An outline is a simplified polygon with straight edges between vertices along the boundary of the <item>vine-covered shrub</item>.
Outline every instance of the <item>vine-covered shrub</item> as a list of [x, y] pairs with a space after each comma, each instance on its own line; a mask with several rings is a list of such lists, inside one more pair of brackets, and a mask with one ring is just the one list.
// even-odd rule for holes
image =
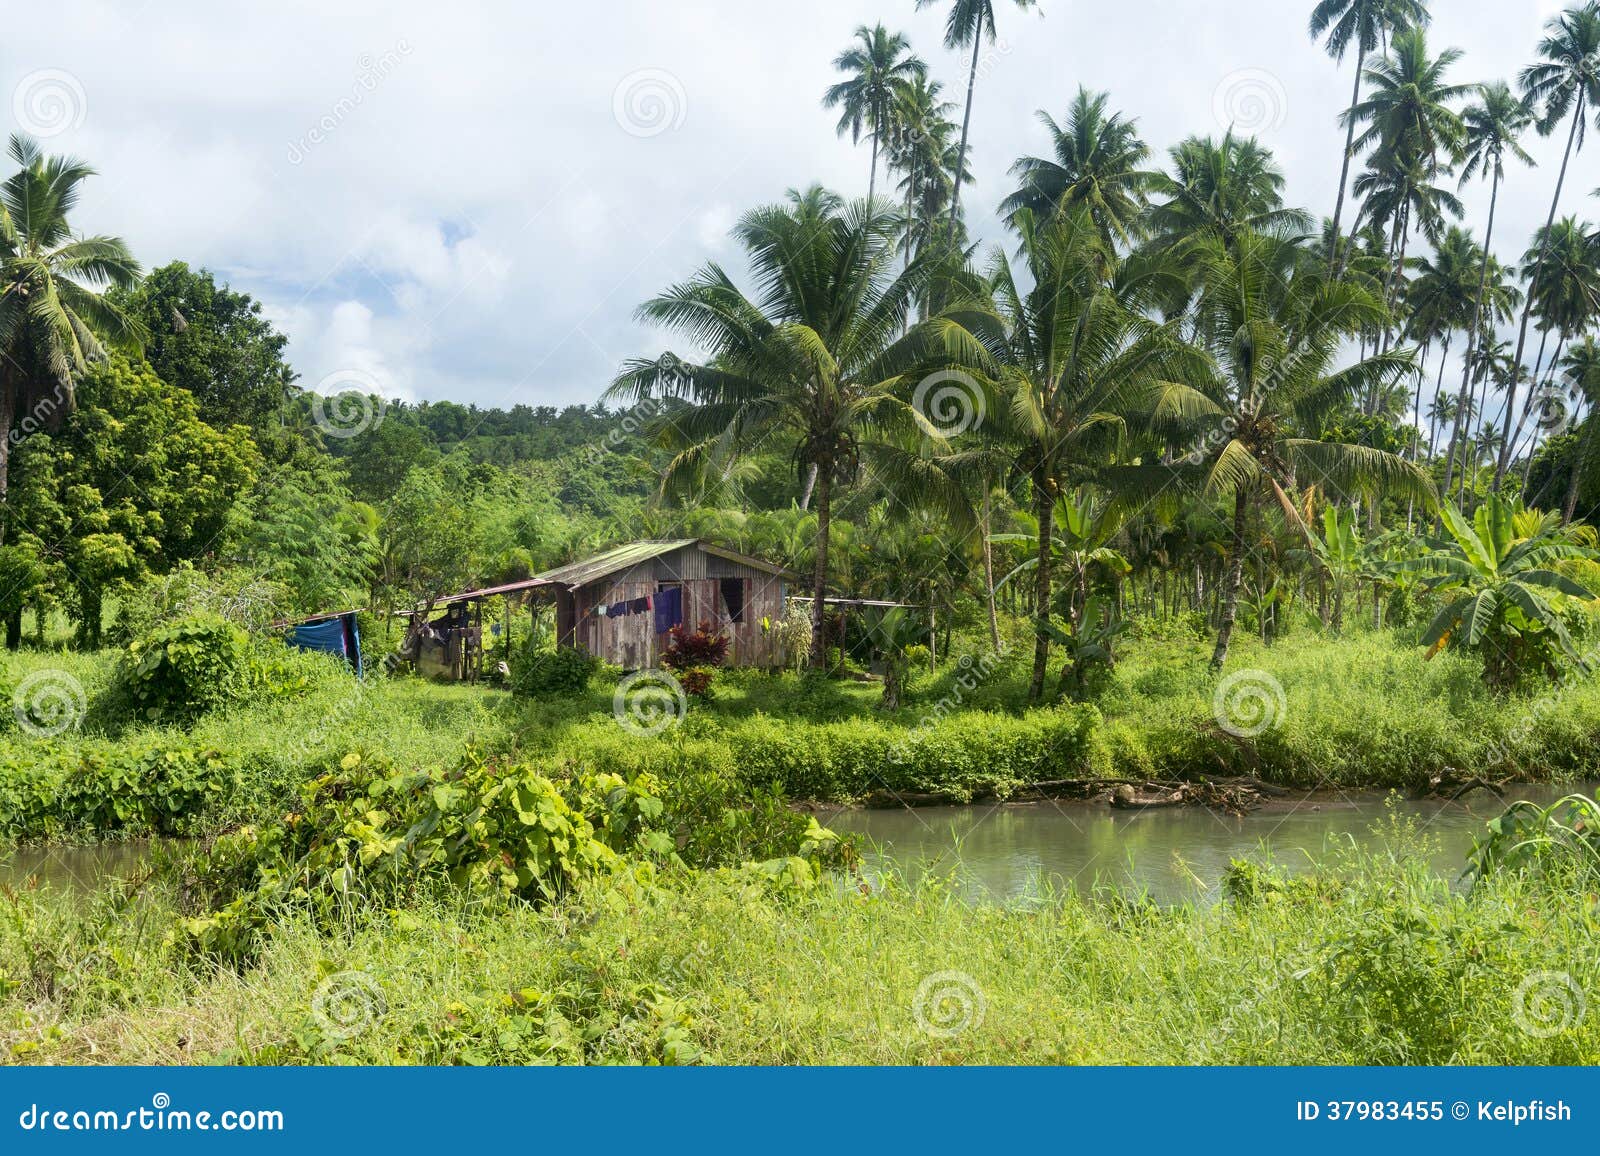
[[43, 742], [0, 752], [0, 837], [29, 840], [56, 837], [78, 831], [114, 832], [125, 831], [178, 835], [191, 833], [197, 820], [232, 794], [237, 772], [232, 762], [217, 751], [180, 745], [88, 742], [69, 745]]
[[243, 631], [213, 614], [196, 614], [160, 628], [130, 644], [119, 666], [112, 689], [113, 711], [138, 720], [166, 723], [187, 723], [207, 711], [243, 696], [249, 688], [249, 640]]
[[303, 785], [300, 809], [275, 824], [240, 829], [175, 865], [187, 894], [200, 900], [201, 914], [182, 921], [175, 937], [193, 950], [237, 961], [251, 957], [272, 908], [287, 903], [305, 906], [320, 920], [407, 898], [436, 886], [536, 900], [556, 899], [579, 881], [621, 870], [624, 852], [658, 860], [672, 857], [673, 841], [652, 826], [662, 813], [658, 784], [647, 775], [628, 782], [616, 775], [580, 776], [561, 784], [528, 768], [483, 758], [470, 747], [459, 766], [441, 772], [398, 770], [383, 760], [348, 754], [335, 769]]
[[584, 650], [574, 647], [561, 647], [551, 650], [537, 645], [531, 638], [514, 656], [511, 666], [510, 687], [515, 696], [537, 698], [578, 695], [587, 689], [590, 681], [599, 668], [599, 661]]

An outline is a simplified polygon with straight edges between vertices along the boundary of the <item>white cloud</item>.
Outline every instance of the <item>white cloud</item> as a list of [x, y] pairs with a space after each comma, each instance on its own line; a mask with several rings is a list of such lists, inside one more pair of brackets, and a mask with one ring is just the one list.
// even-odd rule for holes
[[[623, 1], [603, 7], [363, 0], [337, 5], [298, 0], [244, 7], [182, 0], [138, 11], [96, 0], [66, 0], [11, 14], [0, 50], [0, 109], [9, 117], [16, 82], [39, 69], [66, 69], [83, 86], [83, 122], [47, 143], [89, 157], [101, 171], [77, 217], [79, 228], [125, 235], [148, 266], [180, 258], [209, 268], [265, 301], [290, 334], [293, 359], [307, 384], [343, 368], [371, 372], [401, 396], [449, 397], [486, 404], [592, 401], [624, 357], [659, 351], [658, 338], [632, 319], [637, 303], [712, 257], [738, 268], [726, 231], [744, 209], [816, 180], [857, 196], [866, 191], [868, 150], [838, 139], [820, 93], [833, 79], [830, 62], [861, 22], [905, 30], [956, 102], [964, 95], [966, 58], [941, 48], [942, 5], [916, 12], [907, 0], [816, 0], [803, 8], [728, 0]], [[1305, 5], [1272, 0], [1144, 0], [1120, 6], [1049, 5], [1045, 17], [999, 7], [1006, 48], [985, 61], [971, 124], [976, 183], [965, 196], [980, 235], [1001, 240], [992, 209], [1008, 190], [1011, 160], [1046, 147], [1034, 110], [1063, 111], [1078, 83], [1110, 90], [1160, 156], [1186, 133], [1216, 133], [1217, 86], [1242, 70], [1283, 107], [1268, 139], [1288, 171], [1293, 202], [1330, 211], [1352, 61], [1337, 65], [1304, 35]], [[1458, 80], [1511, 77], [1531, 58], [1541, 21], [1560, 6], [1550, 0], [1452, 0], [1436, 6], [1432, 42], [1466, 49]], [[1560, 141], [1539, 140], [1540, 170], [1514, 173], [1501, 198], [1502, 257], [1516, 256], [1545, 212]], [[618, 82], [642, 70], [669, 73], [683, 102], [660, 133], [629, 132], [614, 119]], [[1599, 181], [1592, 144], [1569, 176], [1571, 212]], [[1488, 190], [1471, 188], [1467, 199], [1481, 220]]]

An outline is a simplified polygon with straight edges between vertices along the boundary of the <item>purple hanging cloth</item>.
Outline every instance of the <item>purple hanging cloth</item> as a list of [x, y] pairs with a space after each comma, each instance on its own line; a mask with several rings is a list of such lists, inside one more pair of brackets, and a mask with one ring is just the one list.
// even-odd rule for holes
[[683, 620], [682, 607], [682, 587], [674, 587], [660, 591], [654, 599], [655, 631], [658, 635], [666, 633], [673, 627], [681, 624]]

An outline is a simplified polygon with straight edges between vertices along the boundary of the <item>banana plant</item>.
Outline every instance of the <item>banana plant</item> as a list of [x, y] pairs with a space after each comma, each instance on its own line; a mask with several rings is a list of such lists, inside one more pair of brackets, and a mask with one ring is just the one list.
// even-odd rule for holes
[[1399, 565], [1427, 576], [1427, 588], [1450, 596], [1422, 638], [1429, 660], [1445, 648], [1475, 651], [1483, 656], [1485, 681], [1496, 690], [1508, 689], [1532, 673], [1558, 676], [1562, 658], [1587, 671], [1590, 662], [1576, 650], [1561, 612], [1575, 601], [1592, 602], [1596, 595], [1558, 569], [1565, 563], [1596, 558], [1594, 551], [1578, 543], [1559, 526], [1559, 518], [1537, 515], [1491, 492], [1470, 521], [1456, 507], [1447, 504], [1443, 510], [1447, 539], [1430, 542], [1430, 553]]
[[[1092, 494], [1081, 488], [1058, 498], [1054, 508], [1051, 548], [1067, 573], [1068, 620], [1075, 628], [1082, 619], [1090, 599], [1089, 576], [1096, 568], [1117, 582], [1132, 570], [1125, 556], [1108, 545], [1122, 529], [1127, 515], [1117, 507], [1098, 502]], [[997, 590], [1022, 574], [1038, 569], [1037, 556], [1024, 561], [1002, 579]], [[992, 535], [991, 542], [1028, 544], [1036, 541], [1036, 534], [1025, 533]], [[1019, 513], [1016, 520], [1026, 523], [1032, 520]]]

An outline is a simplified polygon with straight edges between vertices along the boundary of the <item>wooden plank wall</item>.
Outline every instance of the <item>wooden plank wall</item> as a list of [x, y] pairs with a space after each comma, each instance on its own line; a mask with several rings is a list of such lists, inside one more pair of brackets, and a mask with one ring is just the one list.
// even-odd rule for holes
[[[771, 637], [760, 629], [763, 616], [776, 623], [783, 613], [784, 583], [780, 577], [744, 564], [714, 556], [692, 547], [649, 561], [581, 588], [574, 593], [578, 643], [591, 653], [628, 670], [655, 667], [667, 639], [654, 633], [654, 611], [614, 618], [598, 618], [591, 613], [596, 607], [656, 594], [663, 584], [680, 584], [684, 591], [684, 624], [691, 629], [704, 622], [721, 629], [730, 636], [728, 666], [770, 667], [782, 660]], [[745, 583], [745, 606], [742, 622], [732, 623], [721, 595], [720, 579], [737, 577]]]

